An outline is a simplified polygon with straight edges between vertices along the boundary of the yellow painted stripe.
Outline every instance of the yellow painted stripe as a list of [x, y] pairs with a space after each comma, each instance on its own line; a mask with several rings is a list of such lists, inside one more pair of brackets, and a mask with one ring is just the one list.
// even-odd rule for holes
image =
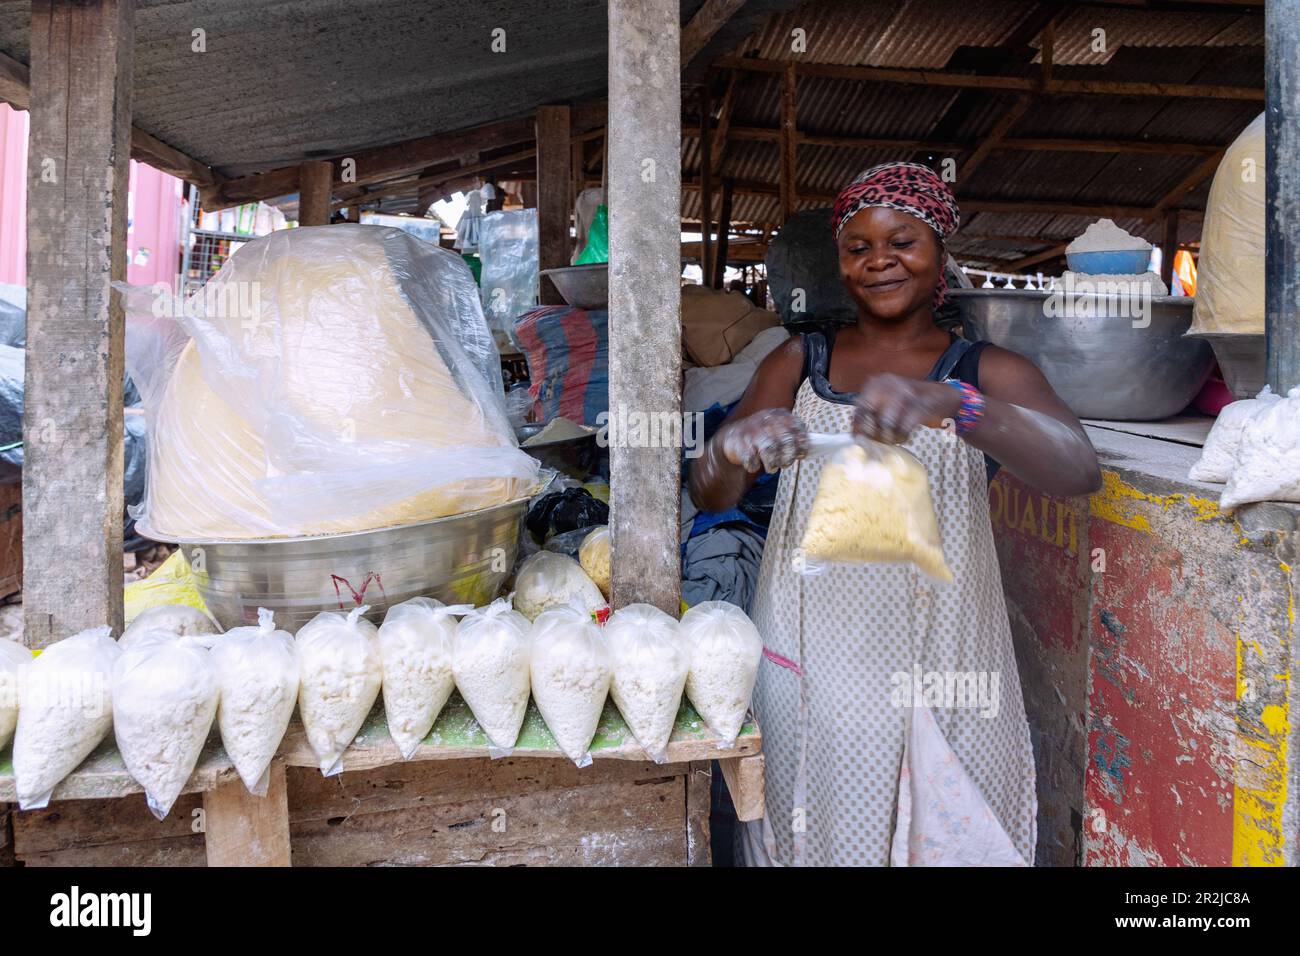
[[1147, 533], [1153, 533], [1148, 519], [1141, 511], [1143, 505], [1154, 505], [1166, 511], [1177, 504], [1183, 504], [1192, 510], [1194, 521], [1207, 521], [1222, 517], [1217, 501], [1192, 494], [1177, 493], [1163, 496], [1149, 494], [1126, 482], [1116, 472], [1103, 470], [1102, 477], [1103, 481], [1102, 488], [1090, 497], [1089, 504], [1091, 516]]

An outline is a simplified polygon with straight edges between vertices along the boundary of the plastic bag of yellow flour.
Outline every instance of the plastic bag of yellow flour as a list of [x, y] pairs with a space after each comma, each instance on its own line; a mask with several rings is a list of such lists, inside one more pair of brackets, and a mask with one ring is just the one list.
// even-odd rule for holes
[[855, 563], [866, 562], [910, 562], [934, 579], [950, 583], [953, 577], [945, 562], [925, 468], [914, 456], [899, 447], [842, 436], [812, 436], [812, 454], [829, 452], [801, 544], [810, 573], [819, 561]]

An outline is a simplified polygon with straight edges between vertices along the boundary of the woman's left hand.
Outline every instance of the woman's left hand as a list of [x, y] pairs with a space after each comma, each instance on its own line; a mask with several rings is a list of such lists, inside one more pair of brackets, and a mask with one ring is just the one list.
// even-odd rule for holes
[[853, 433], [884, 443], [900, 444], [906, 441], [918, 426], [943, 427], [945, 420], [954, 420], [960, 410], [961, 396], [958, 390], [947, 384], [913, 379], [889, 373], [871, 375], [858, 391], [853, 422]]

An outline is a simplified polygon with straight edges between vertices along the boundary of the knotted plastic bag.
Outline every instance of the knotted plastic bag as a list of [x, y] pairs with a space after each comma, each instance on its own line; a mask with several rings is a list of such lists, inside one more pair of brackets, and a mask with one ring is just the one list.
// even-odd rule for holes
[[529, 655], [529, 632], [532, 626], [526, 617], [511, 608], [509, 599], [499, 599], [488, 606], [469, 612], [458, 624], [453, 641], [452, 665], [456, 686], [493, 746], [503, 755], [513, 749], [526, 713], [530, 688]]
[[381, 688], [382, 670], [377, 628], [362, 616], [370, 607], [363, 605], [346, 613], [329, 611], [319, 613], [299, 630], [294, 641], [300, 671], [299, 708], [304, 727], [323, 774], [329, 777], [343, 771], [342, 755], [357, 734], [374, 704]]
[[1300, 502], [1300, 385], [1289, 390], [1285, 399], [1259, 405], [1242, 426], [1240, 444], [1235, 457], [1235, 462], [1220, 501], [1220, 506], [1228, 511], [1247, 503], [1262, 501]]
[[1282, 399], [1267, 384], [1254, 398], [1235, 401], [1224, 407], [1220, 412], [1205, 440], [1201, 456], [1191, 467], [1188, 477], [1193, 480], [1220, 483], [1228, 481], [1235, 467], [1244, 429], [1247, 422], [1257, 411]]
[[925, 468], [913, 455], [898, 447], [844, 435], [828, 436], [810, 436], [813, 455], [830, 450], [830, 459], [825, 463], [802, 540], [806, 573], [816, 573], [819, 561], [856, 563], [869, 562], [910, 562], [937, 581], [952, 582], [952, 575], [945, 562]]
[[617, 707], [643, 749], [656, 763], [666, 762], [666, 749], [675, 724], [690, 664], [690, 658], [677, 620], [650, 604], [631, 604], [617, 610], [610, 617], [604, 629], [613, 667], [611, 692]]
[[389, 608], [378, 633], [383, 672], [382, 691], [389, 733], [405, 759], [409, 759], [429, 732], [455, 686], [452, 664], [452, 644], [457, 624], [454, 615], [463, 615], [474, 609], [471, 605], [447, 606], [429, 597], [416, 597]]
[[18, 719], [21, 690], [23, 677], [33, 658], [29, 649], [23, 645], [7, 639], [0, 639], [0, 750], [4, 749], [12, 738]]
[[600, 526], [590, 532], [583, 540], [579, 549], [579, 561], [582, 568], [597, 586], [607, 601], [610, 597], [611, 581], [611, 536], [608, 526]]
[[587, 612], [594, 612], [606, 606], [603, 594], [577, 561], [558, 553], [543, 551], [530, 556], [522, 563], [517, 573], [513, 600], [515, 609], [531, 621], [548, 608], [578, 602]]
[[543, 718], [562, 751], [580, 767], [588, 766], [592, 759], [588, 750], [599, 722], [609, 690], [612, 673], [609, 653], [601, 628], [580, 604], [550, 608], [534, 620], [531, 636], [530, 669], [533, 697]]
[[87, 630], [45, 648], [25, 671], [13, 751], [13, 762], [20, 809], [45, 808], [56, 785], [75, 768], [103, 741], [112, 726], [113, 716], [111, 691], [113, 666], [121, 652], [107, 625]]
[[685, 686], [685, 694], [709, 727], [728, 746], [732, 745], [741, 730], [751, 697], [763, 651], [763, 642], [755, 626], [742, 609], [725, 601], [706, 601], [689, 608], [680, 621], [680, 632], [690, 654], [690, 666]]
[[269, 783], [269, 768], [287, 729], [299, 694], [299, 668], [292, 637], [288, 632], [275, 629], [273, 613], [265, 608], [258, 608], [259, 625], [234, 628], [219, 638], [212, 648], [211, 657], [220, 693], [217, 718], [224, 747], [248, 790], [255, 795], [265, 796]]
[[143, 633], [116, 659], [113, 674], [112, 713], [117, 746], [127, 770], [144, 789], [150, 811], [160, 820], [166, 817], [194, 769], [210, 731], [218, 706], [219, 693], [208, 650], [194, 637], [178, 638], [167, 632]]

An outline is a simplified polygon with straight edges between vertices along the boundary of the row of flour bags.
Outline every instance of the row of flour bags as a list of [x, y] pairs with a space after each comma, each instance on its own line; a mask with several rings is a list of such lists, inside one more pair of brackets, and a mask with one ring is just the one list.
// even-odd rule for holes
[[762, 653], [762, 640], [743, 610], [720, 601], [691, 607], [680, 621], [647, 604], [626, 605], [599, 625], [582, 590], [586, 577], [571, 558], [543, 551], [540, 572], [576, 583], [573, 593], [545, 608], [527, 604], [532, 620], [505, 598], [481, 609], [419, 597], [390, 607], [379, 628], [361, 616], [368, 608], [319, 613], [293, 636], [275, 628], [271, 612], [259, 609], [259, 624], [219, 634], [204, 614], [191, 608], [162, 607], [143, 613], [116, 642], [106, 626], [61, 640], [33, 659], [24, 646], [0, 640], [0, 750], [13, 738], [13, 763], [21, 809], [45, 807], [56, 785], [113, 731], [125, 767], [142, 787], [154, 816], [164, 818], [190, 778], [216, 720], [226, 753], [251, 793], [265, 795], [271, 766], [296, 705], [310, 744], [325, 775], [342, 772], [342, 758], [382, 691], [389, 733], [405, 759], [425, 740], [453, 689], [458, 689], [498, 755], [515, 746], [531, 695], [560, 749], [581, 767], [591, 763], [589, 748], [609, 694], [645, 752], [662, 763], [684, 691], [716, 736], [729, 744], [741, 731]]
[[1251, 502], [1270, 501], [1300, 502], [1300, 386], [1290, 389], [1285, 398], [1274, 393], [1268, 385], [1254, 398], [1232, 402], [1221, 411], [1205, 442], [1201, 457], [1189, 470], [1189, 479], [1226, 484], [1219, 501], [1226, 512]]

